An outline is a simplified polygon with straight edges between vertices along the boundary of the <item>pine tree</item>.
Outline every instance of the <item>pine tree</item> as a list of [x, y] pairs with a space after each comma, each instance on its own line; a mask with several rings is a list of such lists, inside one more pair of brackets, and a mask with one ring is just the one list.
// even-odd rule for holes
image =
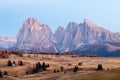
[[8, 66], [12, 66], [12, 62], [9, 60], [7, 64]]
[[1, 71], [0, 72], [0, 78], [3, 78], [3, 75]]
[[54, 73], [56, 73], [56, 70], [54, 68]]
[[7, 76], [8, 75], [7, 71], [3, 71], [5, 72], [2, 74]]
[[45, 71], [46, 71], [46, 66], [44, 61], [42, 65], [42, 70]]
[[42, 67], [40, 62], [38, 62], [38, 68], [41, 69]]
[[23, 66], [23, 62], [21, 61], [19, 61], [19, 65], [22, 66]]
[[97, 70], [103, 70], [102, 64], [98, 64], [98, 66]]
[[60, 68], [61, 72], [65, 69], [64, 68], [62, 65]]
[[50, 67], [48, 63], [46, 66], [46, 68], [49, 68]]
[[78, 71], [78, 67], [76, 65], [73, 70], [73, 72], [77, 72]]

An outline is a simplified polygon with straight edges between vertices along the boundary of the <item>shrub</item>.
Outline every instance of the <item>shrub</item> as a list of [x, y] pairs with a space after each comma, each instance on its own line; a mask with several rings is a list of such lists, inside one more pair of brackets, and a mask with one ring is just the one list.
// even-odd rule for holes
[[62, 65], [60, 68], [61, 72], [65, 69], [64, 68]]
[[73, 70], [73, 72], [77, 72], [78, 71], [78, 67], [76, 65]]
[[12, 62], [9, 60], [7, 64], [8, 66], [12, 66]]
[[36, 63], [38, 64], [38, 68], [41, 69], [42, 67], [40, 62]]
[[46, 66], [46, 68], [49, 68], [50, 67], [48, 63]]
[[30, 57], [30, 55], [27, 56]]
[[54, 68], [54, 73], [56, 73], [56, 70]]
[[57, 72], [60, 72], [58, 69]]
[[3, 71], [5, 72], [2, 74], [7, 76], [8, 75], [7, 71]]
[[3, 78], [3, 75], [1, 71], [0, 72], [0, 78]]
[[28, 71], [26, 71], [26, 75], [29, 74]]
[[18, 65], [23, 66], [23, 62], [22, 61], [18, 61]]
[[81, 62], [77, 64], [79, 65], [80, 66], [84, 63]]
[[69, 62], [68, 66], [72, 66], [71, 62], [70, 64]]
[[103, 70], [102, 64], [98, 64], [98, 66], [97, 70]]
[[13, 61], [13, 64], [16, 65], [15, 61]]
[[45, 71], [46, 71], [46, 66], [44, 61], [42, 65], [42, 70]]

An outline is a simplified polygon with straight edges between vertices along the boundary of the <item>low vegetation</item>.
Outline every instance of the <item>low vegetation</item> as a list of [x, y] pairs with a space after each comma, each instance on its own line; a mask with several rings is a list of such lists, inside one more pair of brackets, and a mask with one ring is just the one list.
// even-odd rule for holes
[[[88, 58], [88, 54], [85, 58], [85, 56], [75, 55], [69, 52], [66, 54], [61, 53], [63, 54], [56, 53], [58, 54], [50, 53], [46, 53], [48, 54], [42, 53], [36, 53], [26, 54], [20, 51], [1, 51], [1, 54], [7, 53], [8, 55], [8, 57], [0, 57], [0, 80], [57, 80], [55, 79], [64, 80], [102, 80], [98, 78], [101, 77], [106, 77], [105, 73], [109, 73], [106, 75], [110, 75], [110, 71], [111, 72], [115, 73], [115, 75], [111, 74], [113, 77], [117, 77], [117, 73], [119, 73], [119, 71], [114, 72], [113, 70], [119, 70], [120, 62], [120, 58], [111, 58], [97, 57], [89, 56]], [[116, 78], [114, 79], [111, 78], [111, 80], [117, 80]], [[105, 78], [105, 80], [110, 80], [110, 79]], [[116, 68], [118, 69], [113, 69]], [[103, 74], [105, 75], [102, 75]]]

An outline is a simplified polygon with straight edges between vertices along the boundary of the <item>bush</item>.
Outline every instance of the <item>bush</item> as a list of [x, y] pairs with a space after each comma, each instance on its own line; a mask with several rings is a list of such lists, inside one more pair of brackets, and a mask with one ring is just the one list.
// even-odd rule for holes
[[46, 68], [49, 68], [50, 67], [48, 63], [46, 66]]
[[60, 72], [58, 69], [57, 72]]
[[56, 73], [56, 70], [54, 68], [54, 73]]
[[102, 64], [98, 64], [98, 66], [97, 70], [103, 70]]
[[22, 61], [18, 61], [18, 65], [23, 66], [23, 62]]
[[7, 76], [8, 75], [7, 71], [3, 71], [5, 72], [2, 74]]
[[38, 63], [37, 61], [36, 66], [36, 71], [41, 70], [42, 67], [39, 61]]
[[81, 62], [77, 64], [79, 65], [80, 66], [84, 63]]
[[70, 64], [69, 62], [68, 66], [72, 66], [71, 62]]
[[42, 67], [40, 62], [38, 62], [38, 68], [41, 69]]
[[12, 62], [9, 60], [7, 64], [8, 66], [12, 66]]
[[13, 64], [16, 65], [15, 61], [13, 61]]
[[62, 65], [60, 68], [61, 72], [65, 69], [64, 68]]
[[46, 71], [46, 66], [44, 61], [42, 65], [42, 70], [45, 71]]
[[30, 57], [30, 55], [27, 56]]
[[3, 75], [1, 71], [0, 72], [0, 78], [3, 78]]
[[26, 75], [29, 74], [28, 71], [26, 71]]
[[77, 72], [78, 71], [78, 67], [76, 65], [73, 70], [73, 72]]

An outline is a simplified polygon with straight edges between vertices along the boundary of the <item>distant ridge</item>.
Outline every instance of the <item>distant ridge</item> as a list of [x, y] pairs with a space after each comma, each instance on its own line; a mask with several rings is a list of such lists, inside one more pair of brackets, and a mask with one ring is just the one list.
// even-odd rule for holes
[[[1, 43], [0, 41], [1, 46], [0, 46], [1, 48], [10, 49], [14, 49], [26, 51], [35, 52], [59, 52], [76, 51], [78, 52], [79, 50], [79, 53], [82, 52], [82, 48], [83, 46], [87, 47], [89, 45], [104, 44], [102, 43], [109, 45], [110, 50], [114, 48], [114, 52], [116, 49], [116, 51], [120, 50], [120, 45], [118, 46], [114, 45], [114, 46], [109, 43], [120, 43], [120, 33], [114, 33], [110, 31], [99, 26], [87, 19], [84, 19], [83, 23], [77, 24], [79, 23], [72, 22], [68, 23], [67, 28], [65, 29], [61, 26], [59, 26], [55, 33], [52, 32], [48, 25], [40, 23], [37, 19], [32, 18], [34, 17], [29, 17], [31, 18], [26, 19], [23, 24], [17, 35], [17, 37], [12, 40], [12, 39], [12, 37], [8, 37], [8, 40], [7, 40], [2, 37], [0, 37]], [[112, 52], [108, 49], [105, 49], [109, 51], [106, 51], [107, 53]], [[96, 52], [95, 49], [90, 49], [92, 50], [95, 52]], [[108, 46], [104, 46], [104, 48], [107, 48]], [[13, 41], [11, 43], [10, 40], [11, 40]], [[97, 48], [96, 50], [98, 50]], [[10, 44], [7, 44], [8, 43]]]

